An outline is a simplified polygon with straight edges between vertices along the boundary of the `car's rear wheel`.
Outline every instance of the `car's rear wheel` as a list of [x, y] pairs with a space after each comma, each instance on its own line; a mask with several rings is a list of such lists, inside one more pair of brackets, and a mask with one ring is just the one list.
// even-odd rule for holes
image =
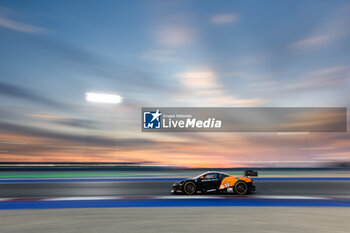
[[191, 195], [195, 194], [196, 190], [196, 186], [194, 182], [190, 181], [186, 183], [185, 184], [183, 190], [185, 194], [190, 195]]
[[246, 182], [242, 181], [238, 181], [238, 183], [237, 181], [234, 187], [234, 191], [235, 189], [236, 194], [240, 195], [244, 195], [248, 193], [248, 186]]

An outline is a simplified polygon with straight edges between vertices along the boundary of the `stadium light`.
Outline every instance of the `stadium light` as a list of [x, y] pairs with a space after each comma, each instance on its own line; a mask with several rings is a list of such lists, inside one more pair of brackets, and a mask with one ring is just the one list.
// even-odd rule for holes
[[109, 94], [97, 93], [87, 92], [86, 94], [85, 92], [86, 100], [86, 101], [91, 102], [102, 103], [117, 104], [122, 102], [122, 97], [118, 95]]

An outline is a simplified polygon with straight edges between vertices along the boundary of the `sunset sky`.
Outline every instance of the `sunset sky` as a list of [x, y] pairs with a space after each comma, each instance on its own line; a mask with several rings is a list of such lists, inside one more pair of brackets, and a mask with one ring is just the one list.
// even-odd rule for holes
[[[193, 167], [229, 167], [259, 165], [268, 166], [317, 165], [325, 161], [350, 161], [350, 133], [319, 133], [297, 134], [262, 133], [141, 133], [141, 107], [157, 106], [162, 107], [349, 107], [350, 65], [350, 5], [348, 1], [219, 1], [122, 1], [37, 1], [2, 0], [0, 7], [0, 162], [137, 162], [164, 165], [177, 165]], [[123, 101], [120, 105], [91, 103], [85, 100], [85, 92], [98, 92], [122, 95]]]

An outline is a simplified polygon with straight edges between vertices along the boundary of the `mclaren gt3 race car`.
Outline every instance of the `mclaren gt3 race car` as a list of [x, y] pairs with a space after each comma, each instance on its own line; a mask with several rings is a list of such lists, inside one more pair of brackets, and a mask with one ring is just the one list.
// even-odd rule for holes
[[253, 183], [253, 180], [248, 177], [254, 176], [258, 176], [258, 173], [255, 171], [249, 170], [245, 172], [243, 177], [236, 176], [232, 176], [228, 174], [220, 172], [207, 172], [199, 175], [193, 178], [188, 179], [177, 182], [172, 185], [172, 193], [177, 194], [184, 194], [191, 195], [195, 194], [218, 193], [232, 193], [240, 195], [243, 195], [255, 192], [255, 187]]

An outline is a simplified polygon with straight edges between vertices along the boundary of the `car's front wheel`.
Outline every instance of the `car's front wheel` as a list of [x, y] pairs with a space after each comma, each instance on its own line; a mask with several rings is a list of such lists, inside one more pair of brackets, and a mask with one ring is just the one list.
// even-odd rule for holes
[[246, 182], [242, 181], [238, 181], [238, 183], [237, 181], [234, 187], [234, 191], [235, 189], [236, 194], [240, 195], [244, 195], [248, 193], [248, 186]]
[[186, 182], [183, 189], [184, 193], [188, 195], [192, 195], [196, 193], [196, 186], [194, 182], [190, 181], [188, 182]]

